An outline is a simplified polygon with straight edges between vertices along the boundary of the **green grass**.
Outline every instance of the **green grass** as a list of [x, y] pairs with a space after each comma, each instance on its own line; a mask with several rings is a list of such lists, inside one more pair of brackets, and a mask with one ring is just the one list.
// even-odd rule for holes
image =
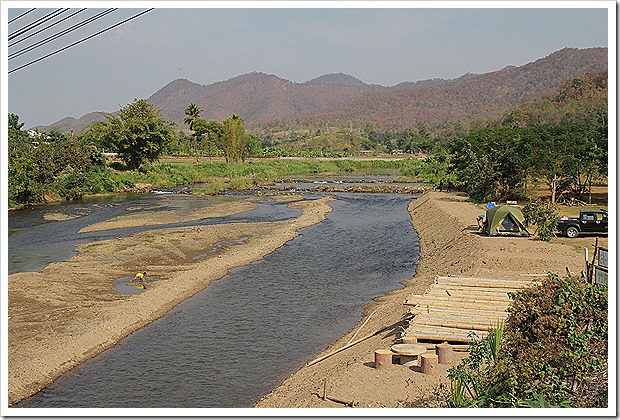
[[413, 180], [411, 175], [416, 173], [419, 162], [411, 160], [390, 161], [374, 160], [361, 161], [349, 160], [337, 160], [319, 161], [310, 159], [304, 160], [278, 159], [276, 160], [255, 161], [242, 163], [229, 163], [218, 161], [196, 164], [171, 160], [147, 166], [145, 172], [131, 171], [112, 171], [109, 175], [113, 180], [112, 184], [120, 188], [146, 182], [156, 188], [169, 188], [180, 185], [192, 185], [210, 182], [214, 184], [206, 189], [212, 192], [223, 186], [218, 183], [225, 183], [224, 187], [234, 189], [241, 189], [267, 181], [276, 181], [294, 176], [333, 175], [355, 174], [360, 175], [402, 175], [404, 180]]

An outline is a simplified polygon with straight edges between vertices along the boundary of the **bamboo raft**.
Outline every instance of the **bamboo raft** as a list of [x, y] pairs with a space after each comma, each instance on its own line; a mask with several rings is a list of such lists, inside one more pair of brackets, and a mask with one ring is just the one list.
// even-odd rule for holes
[[442, 341], [461, 343], [467, 343], [484, 338], [488, 335], [488, 330], [507, 318], [510, 301], [509, 293], [528, 287], [536, 283], [536, 279], [515, 279], [507, 280], [467, 277], [441, 276], [435, 278], [435, 283], [422, 295], [410, 295], [404, 303], [409, 307], [409, 313], [415, 315], [403, 336], [414, 337], [419, 341]]

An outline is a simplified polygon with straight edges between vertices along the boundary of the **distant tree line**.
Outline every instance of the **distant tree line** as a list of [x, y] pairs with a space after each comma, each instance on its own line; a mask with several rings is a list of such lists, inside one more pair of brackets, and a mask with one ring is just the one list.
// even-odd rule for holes
[[[606, 179], [608, 154], [607, 72], [587, 75], [567, 82], [556, 94], [527, 102], [495, 119], [477, 122], [468, 131], [460, 121], [449, 121], [431, 128], [422, 123], [401, 131], [380, 132], [370, 124], [358, 132], [357, 145], [363, 149], [389, 153], [395, 150], [427, 157], [418, 164], [401, 169], [402, 175], [441, 185], [452, 185], [465, 191], [476, 201], [525, 198], [533, 187], [542, 182], [548, 186], [554, 203], [561, 196], [572, 196], [589, 201], [593, 183]], [[69, 135], [54, 131], [32, 135], [24, 131], [17, 115], [10, 114], [8, 127], [9, 203], [15, 205], [41, 202], [50, 194], [69, 199], [79, 198], [86, 194], [117, 191], [127, 187], [126, 177], [119, 176], [119, 171], [147, 172], [151, 164], [164, 154], [187, 156], [222, 156], [230, 163], [244, 162], [251, 156], [268, 157], [291, 156], [312, 157], [317, 156], [340, 157], [356, 152], [346, 146], [342, 151], [320, 150], [297, 150], [279, 146], [273, 139], [246, 132], [243, 119], [235, 114], [221, 122], [204, 120], [199, 114], [203, 111], [193, 103], [187, 106], [185, 122], [191, 134], [186, 134], [160, 115], [160, 111], [144, 100], [137, 99], [114, 114], [104, 114], [108, 121], [93, 123], [78, 135]], [[115, 153], [120, 160], [107, 164], [102, 152]], [[351, 132], [338, 134], [345, 140], [355, 135]], [[306, 140], [312, 135], [304, 132], [296, 138]]]
[[591, 201], [592, 186], [599, 179], [606, 181], [608, 164], [607, 72], [596, 74], [589, 74], [565, 83], [555, 95], [549, 95], [534, 101], [527, 102], [521, 107], [512, 109], [497, 119], [487, 121], [483, 126], [441, 145], [441, 150], [426, 160], [421, 171], [432, 178], [433, 182], [448, 181], [467, 192], [472, 199], [479, 201], [526, 198], [533, 186], [541, 182], [548, 186], [553, 204], [561, 196], [577, 198], [584, 201]]

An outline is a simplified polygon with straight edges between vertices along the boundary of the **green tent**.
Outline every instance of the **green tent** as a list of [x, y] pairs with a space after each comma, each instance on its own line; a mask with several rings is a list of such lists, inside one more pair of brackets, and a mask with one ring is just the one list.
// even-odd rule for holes
[[518, 207], [506, 205], [491, 208], [486, 211], [485, 226], [484, 232], [488, 235], [492, 236], [503, 235], [530, 236], [530, 234], [525, 227], [525, 220], [521, 211]]

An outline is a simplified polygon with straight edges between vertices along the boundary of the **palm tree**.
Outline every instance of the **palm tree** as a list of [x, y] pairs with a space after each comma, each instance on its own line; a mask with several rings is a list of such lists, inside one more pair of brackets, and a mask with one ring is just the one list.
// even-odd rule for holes
[[194, 131], [193, 139], [191, 147], [195, 152], [196, 148], [196, 141], [197, 141], [195, 129], [195, 125], [196, 121], [200, 118], [200, 114], [203, 110], [195, 104], [191, 103], [187, 109], [185, 109], [185, 114], [187, 115], [184, 120], [184, 123], [189, 125], [190, 130]]

